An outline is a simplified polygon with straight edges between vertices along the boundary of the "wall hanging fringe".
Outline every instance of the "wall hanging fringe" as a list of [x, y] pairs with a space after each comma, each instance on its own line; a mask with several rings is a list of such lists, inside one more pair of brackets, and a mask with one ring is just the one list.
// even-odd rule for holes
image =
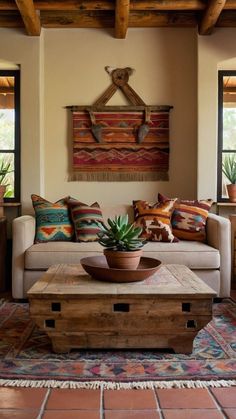
[[97, 181], [105, 182], [114, 181], [153, 181], [164, 181], [169, 180], [168, 173], [158, 172], [132, 172], [128, 173], [110, 172], [75, 172], [69, 175], [68, 181], [72, 182], [73, 181], [92, 181], [90, 182]]

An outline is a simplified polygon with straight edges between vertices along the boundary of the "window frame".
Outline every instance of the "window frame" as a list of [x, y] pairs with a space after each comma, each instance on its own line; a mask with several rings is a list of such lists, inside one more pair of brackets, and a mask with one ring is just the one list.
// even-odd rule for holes
[[218, 137], [217, 170], [217, 202], [229, 202], [229, 198], [222, 197], [222, 159], [223, 153], [236, 153], [236, 149], [228, 150], [223, 150], [223, 78], [226, 76], [236, 76], [236, 70], [219, 70], [218, 73]]
[[15, 202], [20, 202], [20, 198], [21, 192], [20, 187], [21, 183], [20, 168], [20, 70], [0, 70], [0, 77], [14, 77], [14, 92], [15, 114], [14, 137], [14, 149], [8, 149], [4, 150], [0, 149], [0, 153], [14, 153], [14, 194], [15, 196], [11, 198], [4, 198], [4, 202], [14, 203]]

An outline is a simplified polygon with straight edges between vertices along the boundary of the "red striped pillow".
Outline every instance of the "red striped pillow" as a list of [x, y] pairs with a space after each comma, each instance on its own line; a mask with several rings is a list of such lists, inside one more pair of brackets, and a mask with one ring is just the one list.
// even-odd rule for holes
[[[173, 234], [180, 239], [187, 240], [206, 242], [206, 222], [208, 215], [210, 209], [214, 200], [208, 199], [206, 200], [180, 200], [176, 202], [174, 210], [172, 216], [171, 222]], [[158, 194], [158, 201], [162, 203], [170, 199], [161, 194]]]
[[101, 230], [96, 222], [104, 223], [101, 210], [99, 204], [96, 202], [90, 206], [75, 200], [68, 200], [68, 205], [70, 209], [71, 216], [74, 226], [75, 231], [76, 241], [81, 242], [89, 242], [98, 241], [98, 234]]

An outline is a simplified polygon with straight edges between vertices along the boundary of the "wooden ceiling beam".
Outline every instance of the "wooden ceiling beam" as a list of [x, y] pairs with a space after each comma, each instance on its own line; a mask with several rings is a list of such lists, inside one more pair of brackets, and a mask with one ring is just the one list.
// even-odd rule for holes
[[116, 0], [115, 19], [115, 38], [120, 39], [125, 39], [128, 27], [129, 19], [129, 12], [130, 0]]
[[[115, 21], [113, 12], [108, 12], [105, 14], [101, 12], [91, 12], [87, 13], [83, 12], [51, 12], [41, 11], [41, 23], [43, 27], [58, 28], [66, 27], [79, 28], [114, 28]], [[150, 12], [132, 12], [129, 16], [129, 27], [195, 27], [197, 24], [197, 19], [193, 12], [184, 13], [180, 12], [173, 13], [169, 12], [156, 13]]]
[[20, 14], [14, 11], [13, 13], [5, 12], [5, 11], [0, 14], [0, 27], [16, 28], [23, 27], [24, 27]]
[[13, 10], [17, 10], [17, 6], [16, 6], [15, 2], [13, 2], [6, 0], [0, 0], [0, 10], [6, 10], [4, 11]]
[[[53, 11], [67, 10], [68, 11], [105, 10], [115, 10], [115, 0], [67, 0], [68, 1], [60, 0], [34, 0], [34, 6], [36, 10]], [[204, 10], [206, 7], [204, 0], [164, 0], [166, 1], [154, 0], [149, 1], [143, 0], [130, 0], [130, 10], [163, 11], [167, 11], [172, 10], [176, 11], [181, 10]], [[0, 0], [0, 10], [16, 10], [17, 8], [16, 3], [9, 0]], [[227, 0], [232, 7], [236, 9], [236, 0]]]
[[60, 28], [64, 27], [79, 28], [114, 28], [115, 24], [114, 13], [108, 12], [105, 14], [101, 12], [91, 12], [87, 13], [83, 12], [67, 12], [57, 11], [59, 12], [42, 11], [40, 16], [42, 26], [48, 28]]
[[0, 86], [0, 93], [3, 94], [14, 94], [14, 87], [10, 86]]
[[23, 21], [28, 35], [33, 36], [39, 36], [41, 31], [41, 26], [39, 17], [35, 10], [33, 0], [15, 0], [17, 6], [21, 15]]
[[[66, 0], [68, 1], [60, 0], [34, 0], [34, 6], [36, 10], [53, 11], [67, 10], [68, 11], [105, 10], [115, 10], [115, 0]], [[149, 1], [143, 0], [130, 0], [130, 10], [163, 11], [176, 11], [180, 10], [199, 11], [206, 9], [206, 2], [203, 0], [167, 0], [160, 2], [160, 0], [153, 0]], [[18, 10], [15, 1], [9, 0], [0, 0], [0, 10], [10, 11], [11, 10]], [[224, 10], [236, 10], [236, 0], [226, 0]]]
[[236, 27], [236, 10], [227, 11], [223, 10], [216, 24], [216, 27]]
[[225, 5], [226, 1], [227, 0], [209, 0], [207, 7], [205, 11], [201, 23], [200, 21], [199, 30], [199, 34], [202, 35], [210, 35]]
[[232, 86], [228, 86], [223, 88], [223, 92], [226, 93], [226, 92], [230, 93], [230, 92], [235, 94], [236, 92], [236, 87]]

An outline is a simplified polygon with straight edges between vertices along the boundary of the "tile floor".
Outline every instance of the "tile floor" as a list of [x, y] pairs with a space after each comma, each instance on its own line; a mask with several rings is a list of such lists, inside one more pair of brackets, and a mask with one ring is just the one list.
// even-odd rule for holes
[[[166, 390], [162, 389], [152, 390], [86, 390], [78, 389], [74, 390], [60, 389], [48, 389], [0, 387], [0, 419], [224, 419], [236, 419], [236, 387], [224, 388], [194, 389], [170, 389]], [[236, 300], [236, 290], [233, 290], [231, 295]]]
[[226, 388], [192, 389], [185, 389], [129, 390], [112, 390], [58, 389], [12, 388], [6, 388], [0, 387], [0, 419], [7, 419], [110, 419], [221, 419], [225, 418], [232, 419], [236, 419], [236, 387]]

